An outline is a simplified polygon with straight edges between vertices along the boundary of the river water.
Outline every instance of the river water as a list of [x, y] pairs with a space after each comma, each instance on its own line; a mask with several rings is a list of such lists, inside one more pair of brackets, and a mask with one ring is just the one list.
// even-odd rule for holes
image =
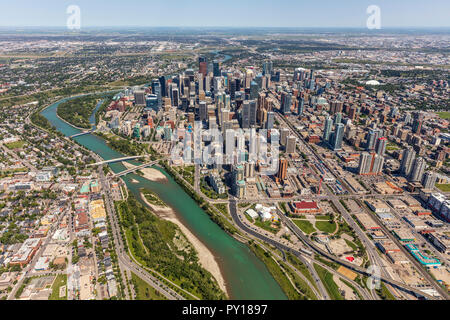
[[[156, 168], [167, 176], [168, 181], [164, 183], [150, 181], [136, 174], [129, 174], [122, 177], [130, 191], [140, 200], [140, 194], [139, 189], [146, 188], [156, 193], [166, 203], [176, 211], [178, 217], [185, 226], [203, 243], [212, 251], [219, 263], [231, 299], [244, 300], [248, 299], [263, 300], [279, 300], [287, 298], [264, 264], [253, 254], [247, 246], [234, 239], [213, 222], [209, 217], [196, 203], [163, 169]], [[123, 157], [120, 153], [110, 148], [103, 139], [95, 135], [89, 134], [73, 138], [77, 142], [106, 160]], [[42, 115], [47, 118], [55, 128], [66, 136], [71, 136], [81, 131], [73, 127], [57, 117], [56, 111], [59, 104], [70, 99], [66, 98], [55, 103], [42, 111]], [[127, 169], [120, 163], [111, 163], [110, 168], [116, 173]], [[89, 119], [95, 124], [95, 116]], [[139, 183], [131, 183], [132, 179]], [[139, 164], [131, 160], [130, 163]], [[100, 102], [96, 108], [100, 107]]]

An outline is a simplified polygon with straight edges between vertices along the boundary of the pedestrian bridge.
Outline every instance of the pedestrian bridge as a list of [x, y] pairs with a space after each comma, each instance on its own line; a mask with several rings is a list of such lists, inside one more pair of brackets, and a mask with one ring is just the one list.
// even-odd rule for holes
[[132, 160], [140, 158], [146, 157], [145, 155], [142, 155], [138, 156], [131, 156], [119, 158], [107, 160], [102, 161], [87, 165], [90, 166], [94, 166], [101, 165], [105, 164], [118, 162]]
[[87, 131], [83, 131], [79, 133], [75, 134], [71, 136], [69, 136], [69, 138], [73, 138], [89, 134], [95, 131], [93, 130], [89, 130]]
[[133, 168], [128, 169], [118, 173], [114, 174], [113, 177], [120, 177], [124, 175], [128, 174], [143, 168], [151, 166], [157, 163], [162, 160], [157, 160], [137, 166]]

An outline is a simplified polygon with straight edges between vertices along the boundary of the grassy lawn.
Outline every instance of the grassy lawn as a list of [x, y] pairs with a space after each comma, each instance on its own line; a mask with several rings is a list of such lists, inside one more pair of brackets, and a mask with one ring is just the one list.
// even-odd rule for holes
[[67, 285], [67, 275], [65, 274], [60, 274], [62, 275], [58, 275], [54, 281], [52, 287], [52, 292], [49, 298], [49, 300], [67, 300], [67, 286], [66, 289], [65, 295], [64, 297], [60, 297], [59, 291], [60, 293], [60, 288]]
[[351, 288], [356, 295], [357, 295], [360, 300], [364, 300], [363, 296], [359, 292], [351, 283], [346, 280], [342, 278], [341, 277], [341, 281], [346, 284], [349, 288]]
[[272, 227], [272, 222], [270, 221], [263, 221], [259, 218], [258, 217], [255, 221], [255, 225], [267, 231], [271, 232], [275, 234], [279, 231], [279, 228], [276, 228]]
[[355, 251], [359, 250], [358, 249], [357, 244], [356, 246], [353, 242], [346, 239], [344, 239], [348, 246], [349, 246]]
[[436, 184], [436, 187], [443, 192], [450, 192], [450, 184]]
[[318, 230], [331, 234], [332, 233], [336, 230], [336, 226], [335, 222], [323, 221], [316, 221], [315, 226]]
[[229, 217], [231, 217], [228, 211], [228, 205], [224, 203], [218, 203], [213, 205], [222, 213], [226, 216]]
[[281, 266], [289, 275], [297, 289], [309, 300], [317, 300], [317, 297], [312, 290], [305, 280], [304, 280], [284, 263], [282, 261], [278, 261]]
[[396, 299], [392, 294], [387, 288], [384, 283], [381, 282], [380, 285], [381, 283], [380, 289], [376, 289], [377, 294], [384, 300], [396, 300]]
[[249, 204], [251, 203], [238, 203], [238, 207], [241, 208], [245, 208], [251, 205]]
[[332, 274], [324, 268], [314, 263], [314, 267], [316, 270], [329, 295], [332, 300], [344, 300], [344, 299], [340, 293], [337, 284], [334, 282]]
[[328, 220], [331, 218], [327, 215], [315, 215], [315, 219], [318, 220]]
[[167, 207], [167, 205], [159, 198], [157, 194], [147, 189], [141, 189], [142, 194], [150, 204], [153, 204], [160, 207]]
[[10, 149], [18, 149], [23, 148], [23, 146], [27, 143], [24, 141], [19, 140], [19, 141], [12, 142], [10, 143], [6, 143], [5, 146]]
[[133, 283], [136, 294], [136, 300], [166, 300], [166, 298], [156, 290], [143, 280], [139, 277], [136, 274], [132, 273], [132, 283]]
[[294, 267], [304, 275], [314, 287], [318, 290], [317, 286], [313, 278], [306, 265], [300, 261], [297, 257], [292, 254], [288, 252], [286, 254], [287, 259], [293, 267]]
[[440, 112], [436, 113], [438, 114], [440, 118], [448, 120], [450, 120], [450, 112]]
[[295, 224], [306, 234], [310, 234], [315, 231], [315, 229], [314, 227], [309, 221], [305, 220], [300, 220], [292, 219]]
[[250, 248], [255, 254], [258, 258], [262, 260], [265, 265], [274, 278], [278, 283], [290, 301], [291, 300], [298, 300], [302, 298], [302, 297], [296, 290], [292, 285], [288, 278], [287, 279], [286, 273], [275, 261], [272, 257], [271, 254], [256, 244], [251, 244]]
[[391, 142], [388, 142], [387, 147], [386, 145], [386, 150], [390, 151], [391, 150], [399, 150], [400, 148], [400, 146], [395, 143]]

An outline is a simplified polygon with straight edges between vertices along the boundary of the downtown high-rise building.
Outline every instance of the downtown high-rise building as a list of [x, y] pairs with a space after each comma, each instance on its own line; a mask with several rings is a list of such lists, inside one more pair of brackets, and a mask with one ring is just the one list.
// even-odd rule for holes
[[296, 137], [292, 135], [291, 135], [287, 137], [286, 146], [286, 153], [291, 154], [295, 153], [296, 147]]
[[330, 102], [330, 114], [333, 115], [337, 113], [341, 113], [343, 110], [343, 103], [344, 102], [335, 100]]
[[344, 133], [344, 124], [340, 123], [339, 122], [336, 126], [335, 130], [332, 137], [331, 146], [334, 152], [335, 151], [340, 150], [342, 149], [342, 145]]
[[437, 179], [437, 175], [436, 173], [432, 171], [429, 171], [425, 173], [422, 180], [422, 184], [425, 190], [426, 189], [432, 190], [434, 187], [436, 183]]
[[369, 154], [368, 152], [365, 152], [361, 153], [360, 158], [358, 169], [358, 173], [361, 175], [373, 175], [380, 174], [382, 171], [384, 163], [384, 157], [381, 156], [373, 152]]
[[200, 58], [199, 56], [199, 73], [200, 73], [204, 76], [202, 77], [206, 77], [207, 73], [207, 63], [206, 58], [201, 56]]
[[334, 123], [336, 126], [339, 122], [340, 124], [342, 120], [342, 113], [339, 112], [335, 114], [334, 117]]
[[208, 109], [206, 101], [200, 101], [199, 104], [199, 117], [200, 121], [206, 121], [208, 118]]
[[255, 125], [256, 125], [257, 105], [256, 100], [247, 100], [243, 102], [242, 107], [242, 112], [241, 116], [242, 122], [242, 128], [247, 129], [245, 128], [250, 128]]
[[141, 90], [138, 90], [134, 91], [134, 101], [136, 106], [145, 106], [146, 104], [145, 91]]
[[287, 137], [289, 136], [290, 132], [291, 131], [287, 128], [281, 128], [280, 133], [280, 143], [281, 145], [286, 146], [287, 142]]
[[426, 162], [424, 158], [420, 157], [414, 161], [414, 163], [413, 168], [409, 177], [409, 181], [414, 182], [421, 182], [425, 171], [426, 166]]
[[377, 141], [381, 134], [380, 130], [378, 129], [370, 129], [367, 135], [366, 144], [366, 150], [371, 151], [375, 149]]
[[303, 114], [304, 110], [304, 99], [303, 97], [299, 99], [298, 106], [298, 111], [297, 113], [300, 117]]
[[328, 143], [332, 129], [333, 121], [331, 117], [329, 115], [325, 121], [323, 133], [323, 141]]
[[262, 75], [266, 75], [270, 76], [272, 73], [273, 69], [273, 65], [272, 61], [267, 61], [263, 63], [263, 70]]
[[403, 151], [401, 163], [400, 168], [400, 173], [406, 177], [409, 176], [412, 170], [413, 165], [416, 154], [412, 146], [409, 147]]
[[379, 137], [376, 144], [376, 153], [379, 155], [384, 156], [385, 154], [386, 147], [387, 143], [387, 138], [385, 137]]
[[216, 60], [214, 60], [213, 63], [213, 76], [215, 77], [217, 77], [221, 76], [220, 66], [220, 62]]
[[275, 120], [275, 113], [273, 112], [267, 112], [267, 116], [266, 129], [269, 130], [273, 128]]
[[279, 162], [278, 172], [276, 176], [276, 177], [278, 181], [283, 181], [286, 179], [287, 173], [288, 161], [285, 159], [280, 159]]
[[283, 114], [289, 114], [291, 111], [292, 99], [292, 95], [291, 93], [283, 92], [281, 94], [281, 110]]

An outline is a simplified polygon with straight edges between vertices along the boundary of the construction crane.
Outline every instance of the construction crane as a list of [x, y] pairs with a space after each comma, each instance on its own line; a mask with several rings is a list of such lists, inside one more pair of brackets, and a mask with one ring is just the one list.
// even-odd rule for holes
[[316, 194], [320, 195], [322, 180], [323, 182], [323, 178], [321, 178], [319, 184], [318, 193]]

